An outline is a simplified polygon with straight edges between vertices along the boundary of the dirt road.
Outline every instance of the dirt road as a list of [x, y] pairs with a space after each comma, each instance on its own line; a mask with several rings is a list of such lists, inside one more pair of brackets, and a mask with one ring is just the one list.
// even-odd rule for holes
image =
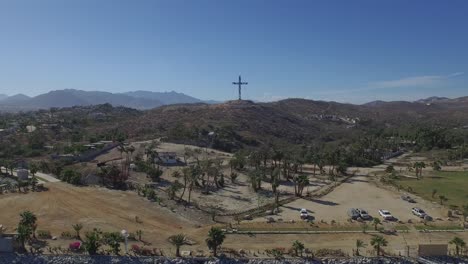
[[397, 218], [405, 222], [410, 219], [414, 221], [421, 220], [411, 213], [411, 207], [419, 207], [426, 211], [434, 218], [438, 217], [443, 218], [446, 212], [441, 206], [418, 198], [416, 204], [408, 203], [400, 198], [401, 194], [380, 188], [369, 182], [369, 178], [362, 176], [356, 176], [339, 186], [332, 192], [319, 199], [311, 201], [302, 199], [297, 200], [284, 206], [283, 211], [279, 216], [285, 220], [299, 220], [299, 210], [302, 208], [309, 210], [316, 219], [328, 221], [334, 220], [338, 222], [344, 222], [348, 219], [347, 212], [348, 208], [362, 208], [367, 210], [369, 214], [378, 218], [378, 209], [387, 209]]

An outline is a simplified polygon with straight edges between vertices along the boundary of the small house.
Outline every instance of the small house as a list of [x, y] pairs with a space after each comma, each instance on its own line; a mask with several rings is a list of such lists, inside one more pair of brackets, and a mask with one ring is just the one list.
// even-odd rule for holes
[[174, 152], [160, 152], [157, 158], [158, 159], [160, 159], [156, 161], [163, 165], [174, 165], [178, 163], [177, 154]]
[[18, 179], [22, 181], [27, 181], [29, 176], [29, 171], [25, 169], [17, 169], [16, 171]]

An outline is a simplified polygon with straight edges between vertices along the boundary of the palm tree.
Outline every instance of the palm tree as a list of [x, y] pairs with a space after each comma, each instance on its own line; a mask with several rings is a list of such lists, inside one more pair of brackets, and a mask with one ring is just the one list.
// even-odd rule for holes
[[17, 232], [16, 238], [20, 243], [22, 247], [22, 249], [25, 249], [25, 242], [30, 239], [32, 232], [31, 228], [28, 226], [20, 224], [16, 230]]
[[376, 236], [373, 237], [371, 241], [371, 245], [373, 246], [376, 251], [378, 257], [380, 255], [381, 247], [384, 247], [388, 245], [388, 242], [384, 237], [376, 235]]
[[468, 219], [468, 204], [467, 204], [463, 206], [462, 214], [464, 218], [463, 221], [463, 222], [467, 221], [465, 220]]
[[35, 176], [38, 170], [38, 166], [34, 163], [33, 162], [30, 166], [29, 170], [32, 175], [32, 178], [30, 182], [31, 185], [34, 192], [36, 189], [36, 185], [37, 187], [38, 180]]
[[73, 227], [73, 228], [76, 233], [76, 237], [77, 239], [81, 239], [80, 236], [80, 231], [82, 230], [83, 226], [82, 224], [78, 223], [71, 226]]
[[182, 190], [183, 185], [177, 180], [175, 182], [171, 184], [169, 188], [167, 190], [169, 197], [172, 200], [174, 200], [176, 196], [176, 194], [181, 188]]
[[296, 256], [300, 255], [302, 258], [303, 249], [304, 251], [305, 247], [304, 244], [297, 240], [295, 240], [292, 245], [293, 250], [294, 248], [295, 254]]
[[217, 251], [218, 249], [224, 241], [225, 237], [225, 235], [223, 231], [220, 228], [216, 227], [212, 227], [209, 232], [208, 234], [208, 238], [206, 240], [207, 245], [209, 249], [213, 250], [213, 254], [216, 258], [217, 254]]
[[38, 166], [34, 163], [32, 163], [29, 168], [29, 170], [33, 177], [35, 176], [35, 175], [38, 171]]
[[123, 157], [123, 152], [125, 152], [126, 151], [124, 145], [122, 144], [121, 143], [118, 147], [118, 151], [120, 152], [121, 160]]
[[306, 186], [310, 183], [307, 175], [303, 174], [296, 177], [294, 177], [295, 189], [295, 195], [298, 196], [302, 196], [303, 191]]
[[447, 201], [449, 199], [447, 198], [443, 195], [439, 195], [440, 204], [443, 205], [443, 203]]
[[137, 237], [138, 235], [138, 239], [140, 242], [142, 237], [143, 231], [142, 230], [137, 230], [136, 233]]
[[136, 148], [132, 145], [128, 147], [128, 152], [129, 150], [131, 159], [133, 158], [133, 154], [136, 149], [134, 149]]
[[322, 163], [322, 157], [317, 153], [312, 156], [313, 167], [314, 165], [313, 170], [313, 177], [317, 176], [316, 175], [316, 169], [318, 165], [318, 164]]
[[191, 195], [194, 185], [195, 187], [198, 183], [198, 180], [202, 172], [201, 171], [200, 166], [196, 165], [198, 166], [191, 166], [188, 180], [189, 183], [188, 188], [188, 199], [187, 201], [189, 205], [191, 201]]
[[365, 242], [359, 239], [357, 239], [356, 242], [356, 256], [360, 256], [360, 252], [359, 249], [361, 248], [365, 248], [367, 245], [364, 243]]
[[422, 175], [422, 169], [426, 167], [426, 164], [423, 162], [415, 162], [413, 165], [413, 166], [415, 169], [416, 176], [418, 180], [419, 180]]
[[458, 237], [454, 237], [449, 243], [455, 245], [456, 249], [456, 255], [458, 256], [460, 252], [460, 249], [466, 247], [466, 243], [465, 242], [462, 238]]
[[25, 211], [19, 214], [21, 219], [20, 218], [19, 226], [25, 226], [29, 228], [30, 228], [31, 231], [34, 238], [35, 238], [35, 231], [37, 227], [37, 218], [34, 213], [33, 213], [29, 211]]
[[381, 224], [381, 223], [380, 219], [376, 218], [373, 218], [374, 231], [375, 230], [377, 230], [377, 226]]
[[171, 244], [176, 247], [176, 257], [180, 257], [180, 247], [186, 244], [187, 244], [187, 240], [185, 235], [183, 234], [179, 234], [169, 237], [168, 239]]

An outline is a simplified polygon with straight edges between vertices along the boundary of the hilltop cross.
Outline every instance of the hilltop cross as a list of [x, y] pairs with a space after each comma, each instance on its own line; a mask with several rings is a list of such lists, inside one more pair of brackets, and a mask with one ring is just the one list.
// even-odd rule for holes
[[231, 84], [238, 85], [239, 99], [239, 100], [243, 100], [241, 98], [241, 89], [242, 85], [246, 85], [249, 83], [247, 82], [242, 82], [241, 78], [240, 74], [239, 77], [238, 82], [234, 82]]

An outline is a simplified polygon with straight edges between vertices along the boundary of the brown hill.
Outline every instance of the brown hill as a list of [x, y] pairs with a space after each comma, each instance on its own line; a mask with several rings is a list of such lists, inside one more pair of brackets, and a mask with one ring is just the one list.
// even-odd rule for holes
[[[195, 144], [214, 144], [221, 148], [228, 150], [245, 146], [256, 146], [270, 142], [295, 144], [337, 141], [352, 141], [355, 137], [374, 129], [399, 128], [406, 125], [423, 124], [434, 124], [445, 127], [455, 128], [468, 124], [468, 103], [460, 99], [453, 102], [424, 103], [399, 101], [395, 102], [381, 102], [377, 104], [365, 105], [357, 105], [299, 99], [289, 99], [281, 101], [268, 103], [255, 103], [251, 101], [231, 101], [220, 104], [187, 104], [163, 106], [143, 112], [140, 116], [120, 122], [114, 127], [126, 132], [131, 138], [166, 137], [171, 141]], [[210, 136], [209, 132], [215, 132], [215, 136]]]
[[[268, 103], [256, 103], [249, 101], [231, 101], [220, 104], [184, 104], [163, 106], [147, 111], [143, 111], [140, 115], [114, 123], [112, 127], [101, 126], [100, 129], [116, 128], [125, 132], [130, 138], [148, 138], [165, 137], [170, 141], [204, 145], [212, 144], [216, 147], [227, 150], [231, 150], [245, 146], [256, 146], [270, 142], [294, 144], [351, 141], [371, 130], [376, 131], [383, 129], [396, 128], [418, 124], [429, 124], [452, 128], [460, 127], [468, 124], [468, 103], [461, 99], [452, 101], [441, 100], [436, 103], [404, 102], [381, 102], [377, 104], [357, 105], [299, 99], [289, 99], [281, 101]], [[214, 136], [209, 133], [214, 131]]]

